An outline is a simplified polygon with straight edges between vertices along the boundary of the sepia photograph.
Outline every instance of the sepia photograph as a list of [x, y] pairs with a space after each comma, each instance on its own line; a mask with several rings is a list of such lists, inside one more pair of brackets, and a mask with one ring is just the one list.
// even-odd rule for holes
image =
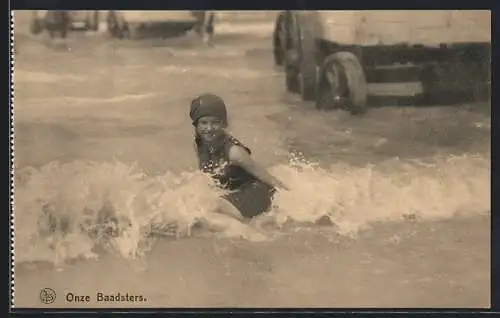
[[215, 11], [73, 11], [17, 10], [11, 12], [12, 148], [12, 279], [11, 308], [192, 308], [490, 308], [491, 269], [491, 12], [486, 10]]

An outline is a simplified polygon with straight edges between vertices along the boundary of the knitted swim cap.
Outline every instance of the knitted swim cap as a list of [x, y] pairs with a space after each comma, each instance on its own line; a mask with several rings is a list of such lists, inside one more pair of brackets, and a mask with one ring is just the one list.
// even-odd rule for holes
[[218, 96], [214, 94], [206, 93], [208, 94], [203, 94], [194, 99], [191, 103], [190, 112], [190, 117], [194, 126], [200, 118], [208, 116], [212, 116], [219, 117], [227, 126], [227, 113], [225, 104], [223, 100]]

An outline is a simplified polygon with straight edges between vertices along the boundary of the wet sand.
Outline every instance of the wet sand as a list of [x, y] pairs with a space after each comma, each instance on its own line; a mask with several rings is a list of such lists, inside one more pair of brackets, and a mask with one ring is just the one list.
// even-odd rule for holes
[[[24, 307], [41, 307], [38, 297], [39, 289], [49, 286], [58, 292], [58, 299], [51, 306], [64, 308], [113, 307], [139, 306], [146, 307], [337, 307], [372, 308], [376, 307], [397, 308], [484, 308], [489, 307], [489, 245], [488, 220], [484, 218], [451, 221], [379, 225], [355, 240], [340, 238], [326, 228], [306, 228], [283, 233], [272, 242], [258, 243], [201, 238], [192, 238], [159, 242], [149, 254], [145, 262], [124, 262], [122, 258], [106, 255], [99, 260], [71, 265], [61, 271], [55, 271], [40, 265], [37, 269], [20, 269], [16, 271], [16, 305]], [[96, 302], [97, 292], [143, 295], [148, 301], [133, 304]], [[68, 303], [64, 298], [67, 293], [92, 296], [89, 303]]]
[[[53, 161], [70, 162], [77, 160], [109, 161], [113, 158], [128, 163], [135, 163], [150, 174], [193, 169], [196, 163], [191, 148], [192, 128], [187, 117], [188, 102], [199, 93], [209, 91], [223, 95], [230, 107], [230, 120], [235, 134], [252, 148], [257, 159], [269, 166], [285, 161], [290, 150], [300, 151], [308, 158], [323, 164], [343, 162], [361, 166], [395, 157], [408, 158], [432, 157], [437, 154], [489, 153], [489, 117], [462, 107], [384, 107], [371, 110], [366, 116], [358, 118], [342, 112], [318, 112], [313, 107], [285, 93], [282, 72], [273, 67], [269, 38], [253, 37], [238, 39], [221, 37], [215, 48], [198, 48], [187, 39], [167, 41], [144, 40], [138, 43], [105, 43], [95, 39], [73, 40], [70, 52], [47, 47], [37, 42], [26, 41], [16, 59], [15, 90], [16, 168], [43, 165]], [[490, 229], [489, 216], [429, 222], [412, 221], [378, 224], [355, 239], [340, 237], [328, 226], [277, 230], [275, 241], [261, 243], [202, 237], [160, 240], [143, 261], [127, 261], [115, 255], [102, 255], [99, 260], [75, 262], [58, 271], [46, 264], [17, 264], [15, 278], [15, 307], [40, 307], [39, 290], [44, 287], [54, 288], [58, 295], [54, 307], [87, 307], [132, 306], [124, 303], [69, 303], [63, 300], [65, 292], [93, 296], [99, 291], [143, 295], [148, 301], [132, 305], [165, 307], [489, 307], [490, 287]]]

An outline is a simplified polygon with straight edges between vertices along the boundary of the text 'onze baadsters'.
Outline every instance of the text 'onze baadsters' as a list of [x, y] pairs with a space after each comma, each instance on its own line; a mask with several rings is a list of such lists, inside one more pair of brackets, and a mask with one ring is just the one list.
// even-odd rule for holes
[[101, 302], [126, 302], [130, 303], [141, 302], [145, 302], [148, 300], [144, 296], [118, 292], [114, 293], [109, 293], [97, 292], [94, 298], [89, 295], [77, 295], [70, 292], [65, 294], [65, 301], [73, 303], [82, 303], [94, 301]]

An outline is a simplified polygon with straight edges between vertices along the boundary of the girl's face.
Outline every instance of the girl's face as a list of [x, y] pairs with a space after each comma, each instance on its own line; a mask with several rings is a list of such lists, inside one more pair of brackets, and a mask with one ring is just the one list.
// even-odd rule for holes
[[216, 140], [223, 134], [225, 125], [223, 121], [219, 118], [214, 116], [206, 116], [208, 117], [203, 117], [199, 119], [196, 125], [196, 132], [204, 142], [212, 142]]

